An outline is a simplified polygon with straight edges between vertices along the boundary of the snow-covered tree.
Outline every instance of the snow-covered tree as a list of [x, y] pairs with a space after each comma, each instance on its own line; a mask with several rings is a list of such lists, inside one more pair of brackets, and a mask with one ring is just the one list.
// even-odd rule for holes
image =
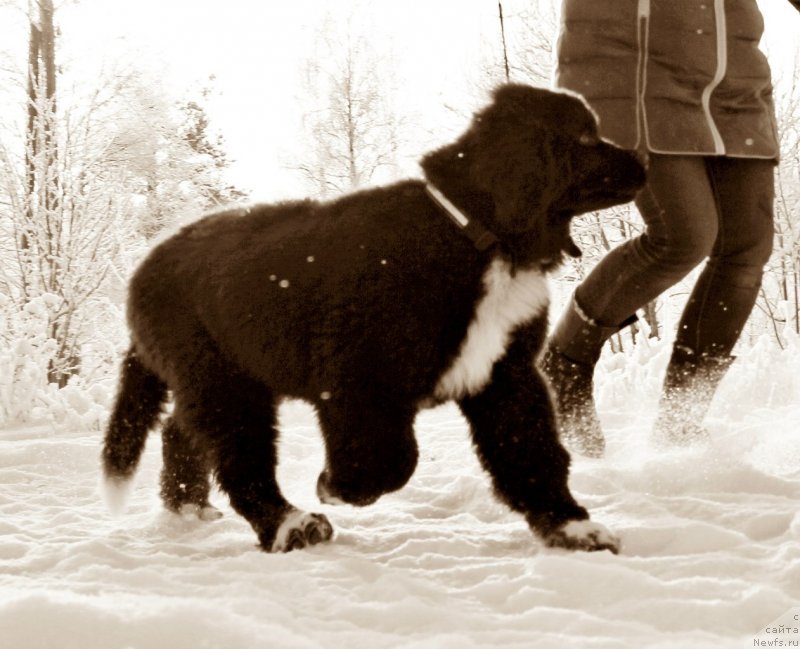
[[119, 67], [87, 84], [59, 95], [57, 83], [63, 73], [57, 62], [59, 45], [51, 2], [31, 3], [29, 54], [26, 61], [0, 70], [8, 101], [0, 118], [0, 421], [25, 418], [38, 391], [49, 383], [64, 387], [74, 376], [87, 381], [103, 372], [115, 357], [125, 330], [121, 315], [122, 290], [131, 267], [145, 247], [147, 238], [191, 215], [239, 196], [225, 178], [226, 159], [222, 141], [212, 136], [201, 99], [177, 101], [141, 72]]

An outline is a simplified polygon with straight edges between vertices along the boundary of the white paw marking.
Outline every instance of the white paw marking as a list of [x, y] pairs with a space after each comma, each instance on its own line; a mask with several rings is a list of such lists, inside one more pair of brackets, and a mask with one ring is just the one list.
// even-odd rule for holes
[[617, 541], [617, 537], [601, 524], [590, 520], [584, 520], [580, 521], [571, 521], [561, 528], [564, 533], [569, 537], [578, 539], [591, 538], [595, 539], [602, 543], [609, 543]]
[[218, 509], [211, 505], [207, 505], [200, 509], [199, 518], [204, 521], [218, 520], [223, 517], [223, 513]]
[[[278, 529], [271, 550], [273, 552], [285, 552], [291, 549], [290, 544], [292, 541], [293, 532], [301, 531], [305, 532], [310, 526], [316, 527], [321, 535], [319, 541], [324, 541], [330, 539], [333, 531], [326, 517], [318, 514], [309, 513], [298, 510], [292, 510], [286, 515]], [[318, 541], [310, 541], [309, 544], [314, 544]]]
[[185, 519], [191, 519], [196, 518], [203, 521], [210, 521], [219, 519], [223, 516], [222, 512], [214, 506], [209, 505], [201, 507], [198, 504], [186, 503], [179, 508], [179, 515]]
[[115, 515], [121, 514], [125, 509], [129, 495], [132, 489], [132, 479], [118, 477], [106, 476], [101, 485], [101, 490], [106, 504], [110, 512]]
[[520, 325], [530, 321], [545, 312], [549, 304], [549, 289], [543, 273], [536, 269], [519, 270], [512, 276], [510, 262], [495, 258], [483, 276], [485, 293], [479, 302], [458, 356], [452, 365], [440, 379], [435, 390], [435, 396], [442, 400], [454, 399], [478, 393], [488, 382], [494, 365], [505, 353], [512, 331]]
[[557, 530], [546, 539], [548, 546], [577, 550], [591, 551], [607, 549], [616, 554], [620, 548], [620, 542], [619, 538], [602, 525], [590, 520], [571, 521]]

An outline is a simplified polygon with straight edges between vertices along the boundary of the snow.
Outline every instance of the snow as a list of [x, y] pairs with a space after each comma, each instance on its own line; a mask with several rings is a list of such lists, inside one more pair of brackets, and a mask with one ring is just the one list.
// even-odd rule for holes
[[332, 542], [285, 554], [267, 554], [257, 550], [255, 534], [217, 492], [212, 499], [225, 515], [211, 522], [164, 512], [158, 498], [159, 436], [151, 435], [124, 514], [110, 515], [99, 491], [100, 431], [31, 425], [0, 430], [0, 641], [2, 649], [193, 649], [211, 647], [230, 649], [341, 647], [354, 648], [605, 647], [753, 647], [755, 639], [796, 641], [800, 635], [768, 633], [777, 619], [794, 628], [800, 596], [800, 352], [757, 343], [741, 354], [723, 383], [708, 422], [712, 442], [702, 448], [659, 450], [647, 441], [669, 346], [640, 344], [625, 354], [606, 354], [598, 370], [598, 401], [609, 444], [605, 459], [574, 458], [571, 485], [594, 519], [622, 537], [622, 553], [574, 553], [543, 548], [520, 519], [492, 498], [487, 479], [471, 450], [466, 424], [452, 404], [421, 413], [417, 425], [421, 456], [418, 472], [404, 489], [365, 509], [319, 505], [315, 495], [316, 477], [324, 463], [314, 411], [298, 401], [283, 404], [279, 479], [287, 496], [302, 510], [325, 513], [336, 530]]

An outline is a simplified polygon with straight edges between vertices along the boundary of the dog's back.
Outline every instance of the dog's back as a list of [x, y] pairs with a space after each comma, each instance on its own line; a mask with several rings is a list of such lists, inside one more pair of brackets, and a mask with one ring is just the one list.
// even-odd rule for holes
[[421, 182], [412, 182], [356, 193], [326, 204], [310, 201], [257, 206], [212, 214], [187, 227], [154, 249], [131, 281], [128, 313], [135, 347], [145, 363], [168, 382], [174, 366], [187, 357], [183, 347], [207, 333], [225, 354], [282, 395], [303, 397], [323, 391], [333, 382], [347, 380], [358, 367], [373, 366], [373, 380], [395, 390], [430, 391], [447, 362], [455, 355], [481, 293], [482, 266], [475, 263], [476, 252], [467, 241], [461, 241], [425, 195]]

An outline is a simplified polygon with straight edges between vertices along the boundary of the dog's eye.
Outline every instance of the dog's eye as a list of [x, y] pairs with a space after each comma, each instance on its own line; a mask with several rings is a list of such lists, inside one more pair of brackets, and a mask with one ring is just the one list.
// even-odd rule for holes
[[590, 131], [586, 131], [580, 135], [578, 140], [580, 145], [587, 146], [595, 146], [599, 144], [600, 140], [598, 136]]

